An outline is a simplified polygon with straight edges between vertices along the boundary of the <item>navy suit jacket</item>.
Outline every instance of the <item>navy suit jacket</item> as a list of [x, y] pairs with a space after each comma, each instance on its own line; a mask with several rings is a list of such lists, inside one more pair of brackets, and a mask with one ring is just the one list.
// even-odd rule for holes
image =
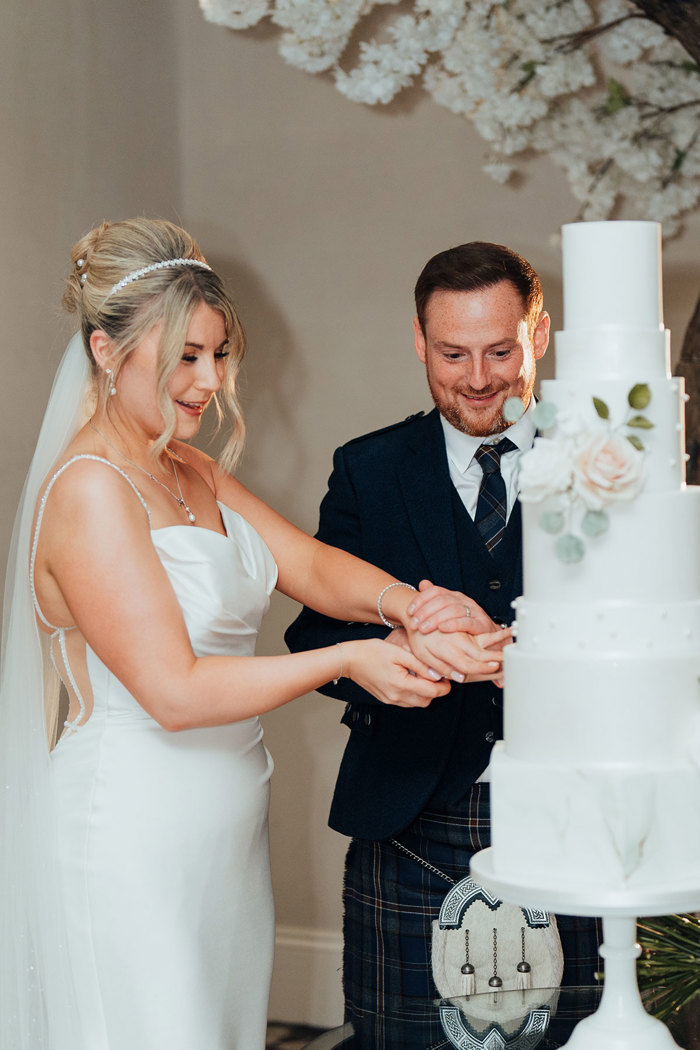
[[[318, 539], [353, 553], [416, 587], [422, 578], [469, 595], [495, 619], [512, 622], [511, 600], [521, 592], [520, 505], [511, 514], [502, 546], [511, 552], [507, 587], [502, 587], [498, 572], [466, 511], [458, 529], [452, 502], [457, 499], [450, 477], [442, 427], [437, 409], [352, 441], [336, 451], [328, 491], [321, 505]], [[491, 683], [452, 686], [448, 696], [434, 700], [429, 707], [411, 709], [382, 704], [347, 678], [328, 684], [319, 691], [347, 702], [342, 721], [351, 729], [335, 789], [329, 824], [345, 835], [381, 840], [399, 833], [421, 812], [439, 784], [458, 729], [463, 704], [468, 704], [469, 732], [466, 746], [460, 753], [466, 790], [487, 765], [494, 738], [501, 736], [502, 696]], [[388, 629], [374, 624], [346, 624], [305, 608], [284, 636], [291, 651], [323, 647], [348, 638], [385, 637]]]

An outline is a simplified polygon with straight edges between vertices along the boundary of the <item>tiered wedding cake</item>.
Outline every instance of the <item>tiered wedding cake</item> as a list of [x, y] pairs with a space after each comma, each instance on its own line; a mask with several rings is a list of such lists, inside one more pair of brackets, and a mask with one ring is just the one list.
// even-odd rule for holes
[[592, 894], [700, 887], [700, 488], [685, 488], [683, 381], [669, 375], [669, 339], [662, 322], [659, 225], [640, 222], [597, 222], [572, 224], [563, 229], [564, 331], [556, 335], [556, 380], [543, 382], [537, 414], [541, 436], [521, 462], [524, 542], [524, 596], [516, 602], [517, 643], [506, 654], [504, 741], [496, 746], [492, 760], [493, 876], [519, 884]]

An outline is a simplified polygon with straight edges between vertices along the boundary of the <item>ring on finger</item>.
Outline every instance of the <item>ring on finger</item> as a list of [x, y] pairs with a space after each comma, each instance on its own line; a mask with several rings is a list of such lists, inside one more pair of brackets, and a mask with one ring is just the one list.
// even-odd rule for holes
[[467, 604], [464, 607], [464, 616], [468, 618], [471, 617], [472, 613], [470, 608]]

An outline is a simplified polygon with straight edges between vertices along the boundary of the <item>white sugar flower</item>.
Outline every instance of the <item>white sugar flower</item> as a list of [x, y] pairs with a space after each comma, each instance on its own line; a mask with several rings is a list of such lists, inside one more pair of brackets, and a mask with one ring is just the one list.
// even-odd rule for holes
[[580, 446], [574, 461], [574, 472], [573, 476], [574, 490], [588, 509], [598, 511], [611, 503], [636, 498], [643, 484], [643, 472], [644, 456], [626, 438], [615, 432], [603, 432], [589, 435]]
[[551, 496], [563, 493], [570, 487], [572, 480], [572, 464], [571, 449], [568, 442], [536, 437], [532, 448], [519, 459], [519, 483], [520, 497], [523, 502], [539, 502]]

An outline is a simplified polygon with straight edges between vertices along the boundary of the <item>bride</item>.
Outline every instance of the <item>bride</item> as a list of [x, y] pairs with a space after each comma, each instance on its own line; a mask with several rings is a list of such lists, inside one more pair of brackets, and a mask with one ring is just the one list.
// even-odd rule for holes
[[[425, 599], [385, 573], [306, 536], [242, 486], [231, 473], [245, 433], [234, 386], [245, 343], [231, 300], [190, 235], [168, 222], [141, 219], [99, 226], [75, 245], [64, 304], [80, 321], [57, 375], [15, 526], [6, 594], [0, 718], [2, 791], [0, 1011], [0, 1049], [9, 1050], [263, 1050], [273, 939], [267, 832], [268, 781], [272, 769], [257, 717], [339, 676], [349, 676], [383, 702], [420, 707], [449, 692], [449, 678], [499, 676], [504, 632], [476, 637], [448, 630], [455, 611], [449, 594], [427, 589], [441, 608], [444, 629], [425, 633], [413, 625]], [[332, 617], [378, 623], [383, 618], [406, 626], [411, 652], [375, 639], [290, 655], [254, 657], [256, 634], [274, 588]], [[234, 418], [231, 435], [218, 464], [188, 444], [217, 394]], [[58, 727], [60, 682], [68, 694], [67, 717]]]

